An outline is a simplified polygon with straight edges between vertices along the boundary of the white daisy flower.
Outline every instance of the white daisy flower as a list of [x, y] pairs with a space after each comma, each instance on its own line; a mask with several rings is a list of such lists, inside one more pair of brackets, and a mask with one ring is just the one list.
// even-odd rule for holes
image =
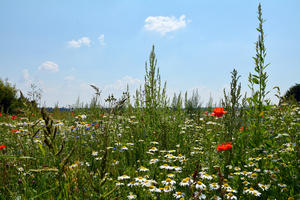
[[251, 187], [243, 192], [250, 194], [251, 194], [255, 196], [259, 196], [262, 194], [260, 192]]
[[137, 178], [136, 176], [135, 181], [141, 182], [144, 182], [146, 179], [144, 177], [140, 176], [138, 177]]
[[142, 165], [139, 169], [139, 171], [144, 171], [142, 172], [146, 171], [148, 171], [150, 170], [144, 167]]
[[196, 189], [199, 189], [204, 190], [206, 187], [207, 186], [200, 181], [197, 181], [196, 186], [195, 185]]
[[154, 158], [150, 160], [149, 164], [153, 164], [159, 161], [159, 159], [155, 158]]
[[129, 199], [136, 199], [137, 196], [131, 193], [127, 196], [128, 198]]
[[208, 174], [203, 174], [205, 175], [201, 175], [202, 180], [203, 179], [212, 180], [214, 178]]
[[176, 175], [171, 173], [167, 175], [167, 177], [172, 178]]
[[226, 183], [222, 185], [222, 189], [227, 190], [233, 189]]
[[172, 185], [165, 185], [165, 188], [164, 186], [163, 191], [167, 193], [168, 192], [170, 192], [174, 190], [176, 188]]
[[159, 150], [155, 147], [151, 147], [153, 148], [149, 149], [149, 152], [155, 152]]
[[184, 198], [184, 196], [185, 194], [181, 192], [177, 192], [172, 195], [177, 199]]
[[96, 151], [92, 151], [92, 156], [97, 156], [98, 154], [98, 152]]
[[118, 182], [117, 181], [116, 186], [120, 186], [124, 185], [124, 183]]
[[208, 186], [210, 186], [210, 189], [215, 190], [219, 189], [220, 187], [217, 183], [213, 182], [215, 183], [212, 183]]
[[264, 191], [267, 191], [270, 187], [270, 185], [266, 185], [259, 183], [258, 182], [258, 186]]
[[190, 178], [188, 177], [186, 178], [185, 178], [178, 184], [181, 186], [189, 186], [191, 182]]
[[168, 185], [172, 185], [176, 184], [176, 181], [169, 178], [168, 178], [164, 181], [160, 181], [163, 183], [161, 184]]
[[233, 200], [237, 200], [237, 197], [232, 194], [234, 193], [229, 193], [225, 195], [225, 198], [230, 200], [235, 199]]
[[131, 178], [127, 175], [125, 174], [123, 175], [118, 177], [118, 180], [122, 180], [129, 179]]

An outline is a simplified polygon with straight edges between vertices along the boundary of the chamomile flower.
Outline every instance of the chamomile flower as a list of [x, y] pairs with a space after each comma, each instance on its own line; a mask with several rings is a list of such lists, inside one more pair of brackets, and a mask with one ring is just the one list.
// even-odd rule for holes
[[222, 185], [222, 189], [226, 190], [230, 190], [232, 188], [226, 183]]
[[220, 187], [217, 183], [213, 182], [215, 183], [212, 183], [208, 186], [210, 186], [210, 189], [215, 190], [219, 189]]
[[92, 151], [92, 156], [98, 156], [98, 152], [96, 151]]
[[176, 177], [174, 176], [176, 175], [171, 173], [166, 176], [170, 178]]
[[160, 166], [160, 169], [169, 169], [171, 167], [167, 164], [164, 164]]
[[202, 179], [211, 180], [214, 178], [208, 174], [203, 174], [205, 175], [201, 175], [201, 177]]
[[144, 177], [140, 176], [138, 177], [137, 178], [136, 176], [135, 181], [141, 182], [144, 182], [146, 179]]
[[262, 194], [260, 192], [251, 187], [250, 188], [245, 190], [244, 192], [250, 194], [254, 195], [255, 196], [259, 196]]
[[121, 182], [120, 182], [118, 182], [117, 181], [116, 186], [121, 186], [125, 184]]
[[136, 199], [137, 196], [131, 193], [126, 197], [129, 199]]
[[164, 156], [164, 157], [169, 159], [173, 159], [177, 158], [173, 155], [169, 153]]
[[247, 186], [250, 184], [247, 180], [244, 180], [243, 183], [246, 187]]
[[140, 185], [140, 183], [133, 181], [129, 182], [127, 185], [128, 187], [132, 187], [135, 186]]
[[159, 161], [159, 159], [155, 158], [154, 158], [150, 160], [149, 164], [153, 164]]
[[256, 157], [255, 160], [257, 161], [259, 161], [263, 158], [259, 157]]
[[266, 185], [259, 183], [258, 182], [258, 186], [264, 191], [267, 191], [270, 187], [270, 185]]
[[210, 199], [213, 200], [222, 200], [221, 197], [220, 197], [216, 195], [215, 195]]
[[157, 188], [155, 186], [151, 185], [149, 185], [148, 188], [150, 192], [155, 192], [155, 191]]
[[181, 186], [189, 186], [191, 182], [190, 178], [188, 177], [184, 178], [179, 184]]
[[149, 152], [155, 152], [159, 150], [155, 147], [151, 147], [153, 148], [149, 149]]
[[172, 178], [168, 178], [164, 181], [162, 181], [160, 182], [164, 185], [172, 185], [176, 184], [176, 181], [171, 179]]
[[143, 171], [148, 171], [150, 170], [142, 166], [139, 168], [139, 171], [145, 172]]
[[234, 167], [231, 165], [227, 165], [226, 168], [231, 169]]
[[199, 189], [204, 190], [206, 187], [207, 186], [200, 181], [197, 181], [196, 186], [195, 185], [196, 189]]
[[177, 159], [181, 160], [186, 158], [181, 154], [178, 154]]
[[255, 179], [259, 176], [255, 173], [252, 173], [250, 177], [253, 179]]
[[175, 171], [181, 171], [182, 168], [178, 166], [175, 166], [173, 167]]
[[225, 197], [226, 199], [230, 200], [235, 199], [233, 200], [237, 200], [237, 198], [234, 194], [233, 196], [233, 193], [229, 192], [231, 193], [226, 194]]
[[146, 181], [140, 183], [142, 184], [140, 185], [148, 187], [154, 184], [152, 182], [151, 180], [144, 180]]
[[278, 186], [282, 188], [287, 187], [287, 185], [282, 183], [279, 183]]
[[121, 149], [124, 150], [128, 150], [128, 147], [124, 146], [122, 146]]
[[172, 195], [177, 199], [184, 198], [184, 196], [185, 194], [181, 192], [177, 192]]
[[118, 180], [122, 180], [129, 179], [131, 178], [127, 175], [125, 174], [123, 175], [118, 177]]
[[158, 145], [159, 143], [155, 141], [152, 141], [151, 144]]
[[254, 168], [255, 173], [256, 172], [260, 172], [261, 170], [258, 168]]
[[163, 191], [167, 193], [172, 191], [176, 188], [172, 185], [165, 185], [165, 188], [164, 186]]

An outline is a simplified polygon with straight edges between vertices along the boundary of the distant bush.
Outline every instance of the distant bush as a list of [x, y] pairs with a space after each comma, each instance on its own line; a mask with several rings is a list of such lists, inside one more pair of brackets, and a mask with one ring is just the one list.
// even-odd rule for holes
[[299, 104], [300, 102], [300, 84], [295, 84], [294, 86], [290, 87], [286, 93], [285, 92], [284, 99], [286, 99], [288, 101], [294, 101], [296, 100]]
[[6, 113], [11, 112], [17, 108], [20, 106], [17, 96], [17, 93], [18, 91], [15, 86], [8, 82], [8, 80], [2, 81], [4, 80], [0, 79], [0, 110], [1, 110]]

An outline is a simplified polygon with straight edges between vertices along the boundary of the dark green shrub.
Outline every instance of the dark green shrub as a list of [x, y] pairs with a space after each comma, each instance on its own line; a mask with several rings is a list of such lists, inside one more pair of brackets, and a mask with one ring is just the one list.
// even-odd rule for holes
[[16, 87], [7, 81], [9, 80], [2, 81], [4, 80], [0, 79], [0, 110], [1, 110], [6, 113], [11, 112], [18, 107], [19, 107], [19, 102], [17, 96], [17, 92], [19, 91], [15, 88]]
[[294, 86], [290, 87], [287, 91], [284, 96], [284, 100], [285, 99], [288, 101], [292, 101], [296, 100], [299, 104], [300, 102], [300, 84], [295, 84]]

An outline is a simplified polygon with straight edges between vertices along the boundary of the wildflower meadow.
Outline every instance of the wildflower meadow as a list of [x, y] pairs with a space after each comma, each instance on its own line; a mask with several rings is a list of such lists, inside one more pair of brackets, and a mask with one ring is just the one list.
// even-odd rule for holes
[[126, 91], [120, 99], [111, 96], [105, 100], [111, 105], [103, 108], [98, 102], [100, 95], [99, 88], [93, 85], [91, 89], [95, 91], [93, 102], [89, 107], [79, 107], [66, 111], [61, 111], [57, 108], [52, 111], [42, 108], [38, 108], [25, 101], [23, 112], [12, 114], [0, 112], [0, 199], [127, 199], [138, 199], [142, 200], [153, 199], [167, 200], [172, 199], [208, 199], [217, 200], [230, 199], [251, 200], [255, 199], [286, 200], [300, 199], [299, 163], [300, 159], [299, 141], [300, 121], [300, 107], [298, 103], [292, 103], [282, 99], [279, 88], [274, 88], [281, 103], [273, 105], [268, 98], [267, 83], [269, 66], [265, 63], [266, 51], [264, 44], [263, 20], [260, 4], [258, 10], [258, 39], [256, 43], [256, 54], [253, 59], [255, 66], [249, 77], [249, 87], [252, 93], [245, 95], [241, 93], [240, 77], [236, 69], [227, 75], [231, 76], [230, 89], [224, 91], [224, 97], [220, 104], [206, 107], [189, 107], [189, 100], [180, 95], [170, 101], [166, 94], [166, 84], [162, 84], [157, 64], [154, 45], [146, 64], [145, 83], [134, 95]]

